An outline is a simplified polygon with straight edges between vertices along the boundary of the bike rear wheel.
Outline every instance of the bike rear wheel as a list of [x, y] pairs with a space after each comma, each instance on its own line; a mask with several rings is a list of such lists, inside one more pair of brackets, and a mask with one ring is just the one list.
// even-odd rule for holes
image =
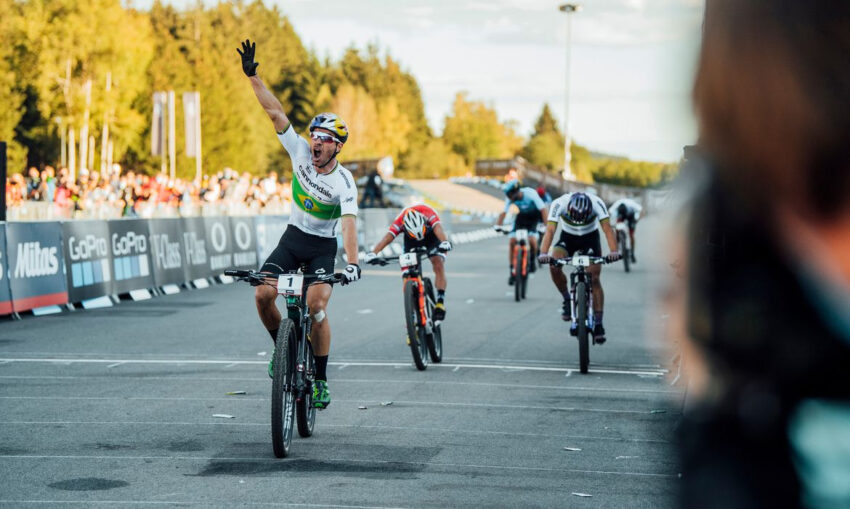
[[[442, 346], [441, 325], [433, 324], [433, 333], [427, 336], [427, 344], [430, 356], [432, 362], [437, 363], [441, 362], [442, 358]], [[426, 293], [430, 298], [430, 302], [436, 302], [433, 287], [430, 279], [426, 278], [425, 277], [424, 282], [426, 289]], [[433, 309], [430, 309], [431, 315], [433, 318]]]
[[295, 324], [290, 318], [284, 318], [281, 322], [277, 337], [274, 355], [274, 368], [272, 386], [271, 425], [273, 447], [275, 456], [279, 458], [285, 458], [290, 453], [295, 413], [295, 395], [293, 391], [294, 367], [296, 347], [296, 329]]
[[514, 276], [515, 301], [518, 302], [523, 298], [523, 284], [524, 284], [522, 272], [522, 252], [518, 243], [514, 250], [514, 270], [515, 278]]
[[315, 363], [312, 346], [309, 341], [305, 341], [305, 349], [304, 372], [302, 376], [303, 384], [303, 392], [300, 397], [296, 402], [296, 418], [299, 435], [306, 438], [312, 436], [315, 424], [317, 409], [312, 405], [313, 391], [313, 387], [315, 376]]
[[579, 345], [579, 362], [580, 372], [585, 375], [588, 371], [589, 363], [589, 331], [587, 325], [588, 312], [587, 301], [588, 296], [585, 282], [579, 281], [575, 286], [577, 338]]
[[405, 281], [404, 290], [405, 313], [408, 341], [414, 362], [418, 370], [426, 370], [428, 362], [428, 346], [427, 348], [424, 328], [420, 324], [419, 299], [419, 291], [418, 284], [413, 280]]

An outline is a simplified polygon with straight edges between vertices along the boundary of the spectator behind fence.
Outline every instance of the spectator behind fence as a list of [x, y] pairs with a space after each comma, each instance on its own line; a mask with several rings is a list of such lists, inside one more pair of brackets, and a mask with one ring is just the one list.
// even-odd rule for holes
[[850, 195], [850, 2], [778, 2], [774, 0], [707, 0], [701, 53], [693, 94], [700, 127], [700, 148], [710, 168], [708, 182], [694, 198], [685, 240], [684, 295], [685, 344], [691, 382], [682, 425], [682, 508], [850, 507]]
[[202, 215], [202, 209], [215, 207], [207, 212], [217, 215], [235, 213], [287, 213], [289, 203], [286, 193], [287, 187], [279, 182], [277, 173], [273, 172], [263, 179], [256, 178], [247, 173], [240, 175], [230, 167], [217, 174], [204, 177], [200, 185], [179, 178], [173, 179], [163, 172], [152, 177], [130, 170], [122, 173], [120, 166], [114, 165], [103, 173], [81, 168], [75, 181], [71, 179], [69, 170], [63, 166], [58, 172], [48, 165], [40, 173], [36, 167], [29, 168], [26, 175], [14, 174], [9, 177], [7, 199], [11, 219], [17, 219], [16, 214], [27, 209], [24, 202], [41, 203], [50, 210], [42, 217], [25, 216], [21, 219], [85, 218], [187, 216]]

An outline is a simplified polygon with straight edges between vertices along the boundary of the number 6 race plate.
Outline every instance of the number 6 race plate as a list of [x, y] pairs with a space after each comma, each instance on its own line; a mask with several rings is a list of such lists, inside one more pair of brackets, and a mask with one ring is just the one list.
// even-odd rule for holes
[[301, 296], [302, 292], [303, 279], [303, 275], [299, 274], [281, 274], [278, 278], [278, 286], [277, 288], [278, 294], [294, 296]]

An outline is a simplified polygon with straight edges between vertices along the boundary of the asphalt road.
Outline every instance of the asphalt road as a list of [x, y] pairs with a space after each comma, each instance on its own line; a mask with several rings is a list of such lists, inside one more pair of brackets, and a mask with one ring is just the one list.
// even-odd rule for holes
[[652, 304], [664, 271], [647, 260], [657, 248], [659, 226], [648, 217], [639, 230], [639, 263], [629, 275], [616, 265], [605, 269], [607, 345], [591, 347], [591, 374], [578, 374], [578, 348], [558, 314], [558, 298], [546, 274], [538, 273], [531, 282], [527, 301], [515, 303], [507, 285], [506, 238], [461, 245], [449, 257], [448, 317], [444, 325], [444, 362], [419, 373], [413, 366], [404, 338], [400, 277], [397, 268], [369, 269], [356, 285], [335, 289], [329, 312], [334, 336], [329, 374], [333, 404], [319, 415], [314, 437], [294, 440], [292, 458], [274, 459], [269, 430], [270, 382], [265, 372], [272, 344], [257, 320], [250, 286], [230, 284], [96, 310], [0, 322], [0, 506], [68, 505], [120, 507], [126, 505], [342, 507], [672, 507], [679, 474], [672, 436], [681, 410], [682, 390], [669, 384], [670, 352], [651, 327], [665, 318]]

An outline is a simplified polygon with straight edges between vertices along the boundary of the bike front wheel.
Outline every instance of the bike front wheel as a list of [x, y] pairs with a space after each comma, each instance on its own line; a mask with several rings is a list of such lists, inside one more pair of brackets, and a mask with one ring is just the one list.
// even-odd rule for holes
[[[441, 325], [433, 324], [432, 334], [427, 336], [427, 344], [430, 356], [432, 362], [437, 363], [441, 362], [442, 358], [442, 344]], [[426, 293], [430, 298], [430, 302], [435, 302], [434, 295], [434, 291], [430, 279], [425, 278], [424, 281], [426, 288]], [[430, 308], [431, 316], [433, 316], [433, 309]]]
[[407, 280], [404, 286], [404, 294], [405, 312], [408, 341], [414, 362], [418, 370], [426, 370], [428, 362], [428, 349], [426, 344], [425, 329], [421, 326], [419, 304], [419, 290], [418, 283], [413, 280]]
[[588, 372], [589, 362], [589, 331], [587, 326], [588, 320], [588, 293], [585, 281], [579, 281], [576, 285], [575, 290], [576, 304], [576, 314], [577, 338], [579, 345], [579, 360], [580, 372], [585, 375]]
[[313, 385], [315, 382], [315, 363], [311, 342], [305, 341], [305, 353], [303, 379], [303, 392], [296, 402], [296, 418], [299, 435], [306, 438], [312, 436], [315, 424], [317, 409], [312, 405], [313, 389]]
[[295, 395], [293, 391], [293, 384], [295, 368], [296, 342], [296, 329], [295, 324], [290, 318], [284, 318], [281, 322], [278, 332], [273, 360], [274, 364], [272, 387], [271, 421], [272, 441], [275, 457], [282, 458], [289, 456], [294, 425], [295, 407]]
[[523, 296], [523, 287], [524, 283], [523, 268], [523, 261], [522, 250], [519, 244], [516, 244], [514, 251], [514, 279], [515, 301], [518, 302], [522, 300]]

